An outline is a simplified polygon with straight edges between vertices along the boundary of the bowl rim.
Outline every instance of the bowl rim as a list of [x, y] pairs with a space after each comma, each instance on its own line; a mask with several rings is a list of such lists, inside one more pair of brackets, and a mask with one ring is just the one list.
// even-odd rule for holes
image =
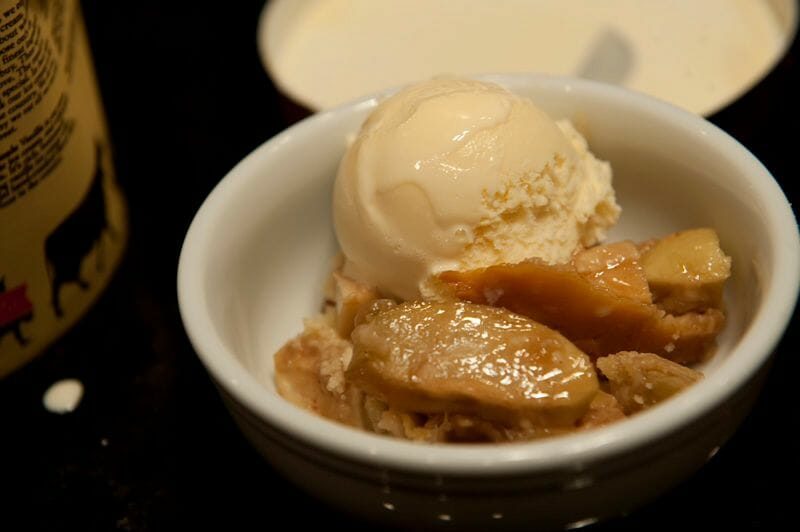
[[718, 127], [699, 116], [652, 97], [623, 88], [582, 79], [531, 74], [492, 74], [474, 77], [498, 83], [514, 91], [524, 88], [542, 91], [563, 92], [577, 98], [587, 95], [626, 105], [710, 144], [724, 157], [741, 169], [753, 191], [765, 204], [763, 215], [772, 243], [773, 269], [770, 284], [764, 287], [763, 301], [750, 326], [725, 361], [699, 384], [671, 398], [669, 408], [655, 407], [625, 421], [585, 432], [522, 443], [468, 445], [422, 444], [376, 435], [341, 425], [306, 411], [267, 391], [224, 344], [205, 305], [205, 258], [210, 246], [211, 231], [230, 198], [246, 193], [249, 183], [264, 175], [258, 169], [288, 142], [302, 142], [313, 135], [321, 124], [365, 112], [395, 88], [308, 117], [266, 141], [237, 164], [212, 190], [193, 218], [180, 251], [177, 275], [179, 311], [187, 334], [200, 360], [218, 385], [260, 419], [278, 431], [330, 455], [353, 462], [419, 474], [480, 475], [515, 475], [556, 470], [604, 461], [671, 435], [721, 405], [765, 366], [791, 318], [800, 286], [800, 237], [795, 217], [783, 192], [768, 170], [741, 144]]

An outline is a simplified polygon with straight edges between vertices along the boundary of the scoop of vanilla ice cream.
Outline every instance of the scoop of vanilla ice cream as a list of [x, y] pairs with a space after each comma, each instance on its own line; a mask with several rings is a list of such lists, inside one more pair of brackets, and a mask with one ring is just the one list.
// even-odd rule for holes
[[611, 167], [589, 153], [585, 139], [567, 121], [555, 122], [528, 100], [492, 83], [444, 78], [413, 85], [386, 99], [373, 111], [344, 155], [335, 181], [333, 201], [334, 223], [339, 243], [346, 258], [345, 273], [388, 294], [405, 300], [419, 298], [421, 285], [431, 274], [450, 269], [468, 269], [538, 257], [552, 263], [567, 261], [576, 249], [596, 243], [620, 215], [611, 184]]

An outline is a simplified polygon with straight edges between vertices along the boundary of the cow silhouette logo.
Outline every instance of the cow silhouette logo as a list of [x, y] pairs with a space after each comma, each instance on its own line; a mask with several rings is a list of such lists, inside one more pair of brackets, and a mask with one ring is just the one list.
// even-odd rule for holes
[[[85, 195], [74, 209], [48, 236], [45, 242], [45, 257], [51, 284], [51, 300], [54, 313], [59, 317], [63, 316], [60, 294], [61, 288], [66, 283], [76, 283], [83, 291], [89, 288], [89, 282], [81, 277], [81, 265], [83, 261], [96, 246], [102, 246], [102, 235], [108, 231], [113, 238], [115, 231], [108, 225], [104, 187], [104, 175], [102, 163], [103, 150], [99, 142], [96, 146], [95, 170], [89, 187]], [[103, 269], [101, 247], [96, 254], [96, 267], [99, 272]]]
[[5, 284], [5, 279], [0, 276], [0, 342], [6, 334], [12, 333], [20, 346], [25, 346], [30, 341], [22, 333], [21, 326], [23, 322], [31, 321], [33, 314], [33, 305], [26, 295], [27, 285], [25, 283], [18, 285], [11, 289], [7, 290]]

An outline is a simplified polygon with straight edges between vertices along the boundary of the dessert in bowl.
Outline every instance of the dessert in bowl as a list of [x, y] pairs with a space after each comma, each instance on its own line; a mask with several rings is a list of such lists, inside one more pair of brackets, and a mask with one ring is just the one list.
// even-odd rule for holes
[[716, 354], [698, 367], [706, 377], [668, 401], [621, 422], [589, 431], [522, 443], [458, 445], [413, 443], [366, 432], [329, 421], [289, 403], [276, 392], [273, 354], [302, 328], [302, 319], [318, 312], [321, 296], [337, 247], [330, 216], [333, 181], [347, 144], [382, 97], [366, 99], [307, 119], [266, 143], [231, 171], [201, 207], [188, 233], [181, 256], [178, 285], [182, 317], [193, 344], [243, 432], [274, 466], [317, 496], [363, 516], [398, 523], [448, 523], [462, 527], [530, 525], [557, 526], [616, 514], [641, 504], [693, 472], [733, 432], [755, 398], [770, 355], [790, 318], [798, 286], [798, 231], [786, 199], [767, 171], [747, 150], [708, 122], [651, 98], [604, 85], [578, 80], [517, 75], [490, 78], [518, 94], [529, 98], [555, 119], [570, 119], [585, 136], [593, 153], [613, 166], [616, 198], [623, 211], [607, 239], [641, 241], [693, 227], [713, 227], [734, 267], [725, 292], [726, 327], [717, 338]]

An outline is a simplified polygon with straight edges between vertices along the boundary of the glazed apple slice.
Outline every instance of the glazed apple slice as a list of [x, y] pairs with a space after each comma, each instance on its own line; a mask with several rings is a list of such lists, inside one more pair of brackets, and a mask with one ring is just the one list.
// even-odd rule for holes
[[702, 313], [689, 313], [678, 317], [668, 315], [661, 309], [645, 301], [645, 294], [634, 297], [623, 297], [618, 289], [609, 288], [608, 283], [600, 283], [592, 274], [581, 274], [574, 264], [550, 265], [535, 258], [521, 263], [499, 265], [464, 272], [450, 271], [439, 273], [429, 284], [440, 296], [503, 307], [557, 330], [591, 356], [600, 356], [628, 350], [653, 352], [680, 363], [692, 363], [704, 359], [712, 347], [716, 336], [724, 325], [724, 313], [714, 308]]
[[375, 311], [366, 315], [352, 333], [353, 355], [346, 373], [347, 380], [367, 394], [387, 403], [392, 409], [429, 414], [447, 413], [471, 415], [512, 426], [572, 426], [586, 411], [599, 386], [592, 363], [587, 356], [556, 331], [504, 309], [462, 302], [411, 302], [398, 305], [388, 304], [384, 301], [374, 303]]
[[710, 308], [720, 308], [724, 283], [731, 275], [731, 259], [721, 250], [718, 237], [715, 231], [709, 228], [698, 228], [675, 233], [655, 242], [642, 255], [642, 265], [648, 283], [658, 306], [673, 314], [681, 314], [692, 311], [700, 311]]
[[610, 244], [596, 246], [576, 253], [572, 261], [573, 265], [578, 273], [596, 287], [602, 287], [619, 297], [643, 303], [652, 303], [652, 296], [644, 270], [641, 265], [639, 251], [635, 244], [629, 241], [623, 241]]

